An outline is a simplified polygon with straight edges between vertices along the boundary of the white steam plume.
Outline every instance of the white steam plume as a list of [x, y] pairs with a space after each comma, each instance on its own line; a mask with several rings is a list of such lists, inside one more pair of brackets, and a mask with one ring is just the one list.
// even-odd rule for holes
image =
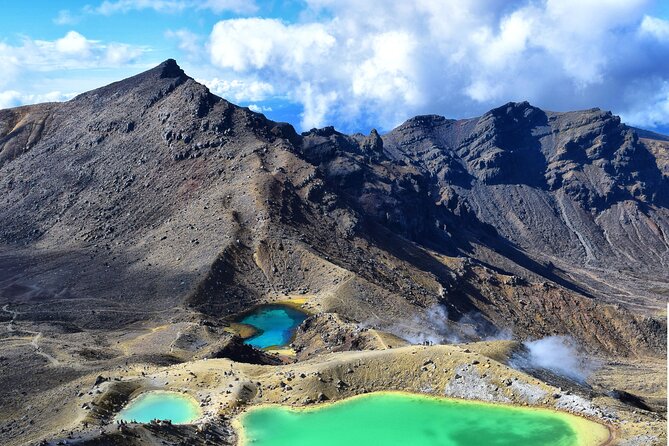
[[551, 336], [540, 339], [531, 341], [525, 341], [524, 344], [528, 351], [528, 355], [526, 359], [527, 363], [522, 360], [515, 363], [522, 368], [541, 368], [552, 372], [563, 377], [569, 378], [575, 381], [583, 383], [596, 367], [595, 362], [579, 353], [578, 347], [576, 343], [572, 338], [565, 336]]

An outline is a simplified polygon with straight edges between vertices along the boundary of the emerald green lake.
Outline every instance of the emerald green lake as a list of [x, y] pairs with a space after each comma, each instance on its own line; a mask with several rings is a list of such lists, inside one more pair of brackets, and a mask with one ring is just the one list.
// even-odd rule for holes
[[550, 411], [434, 398], [411, 394], [384, 392], [351, 398], [340, 402], [299, 410], [278, 406], [264, 406], [252, 409], [241, 416], [238, 422], [241, 433], [242, 445], [267, 446], [327, 446], [331, 445], [410, 446], [581, 446], [599, 445], [608, 438], [608, 431], [601, 425], [570, 415]]
[[259, 307], [238, 321], [247, 325], [253, 326], [259, 333], [244, 341], [245, 343], [261, 349], [272, 347], [279, 347], [287, 345], [291, 340], [296, 328], [307, 318], [306, 314], [293, 308], [283, 305], [267, 305]]
[[201, 417], [202, 413], [197, 402], [193, 397], [176, 392], [160, 391], [152, 391], [141, 394], [133, 400], [117, 415], [116, 419], [130, 422], [134, 421], [142, 423], [149, 423], [152, 419], [167, 420], [171, 420], [175, 424], [179, 424], [190, 423]]

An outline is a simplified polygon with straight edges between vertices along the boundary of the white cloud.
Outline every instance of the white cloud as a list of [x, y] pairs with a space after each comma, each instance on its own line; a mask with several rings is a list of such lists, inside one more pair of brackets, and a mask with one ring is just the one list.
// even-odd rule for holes
[[269, 83], [253, 80], [243, 80], [237, 79], [229, 80], [214, 78], [212, 79], [197, 79], [197, 81], [207, 86], [213, 93], [230, 100], [236, 102], [262, 101], [274, 94], [274, 87]]
[[312, 62], [322, 62], [322, 58], [335, 43], [335, 38], [328, 33], [323, 25], [317, 23], [301, 25], [284, 25], [281, 21], [274, 19], [248, 18], [250, 19], [232, 19], [219, 22], [214, 26], [210, 39], [210, 51], [212, 62], [219, 67], [230, 68], [236, 71], [244, 71], [250, 69], [261, 69], [268, 66], [272, 68], [278, 65], [281, 69], [292, 70], [298, 70], [303, 66]]
[[302, 128], [333, 123], [342, 126], [368, 124], [388, 128], [417, 113], [439, 113], [455, 117], [476, 114], [510, 100], [526, 100], [549, 109], [572, 109], [598, 106], [623, 112], [644, 106], [642, 99], [654, 94], [664, 80], [669, 80], [668, 21], [647, 16], [648, 0], [561, 0], [492, 2], [484, 0], [405, 1], [307, 0], [307, 7], [296, 24], [258, 17], [218, 21], [209, 37], [209, 59], [222, 76], [258, 80], [272, 85], [274, 94], [301, 103], [304, 108]]
[[258, 8], [253, 0], [114, 0], [106, 0], [96, 7], [89, 7], [88, 12], [110, 15], [117, 13], [126, 13], [130, 11], [150, 9], [162, 13], [178, 13], [189, 8], [201, 10], [209, 10], [215, 13], [219, 13], [229, 11], [244, 14], [256, 12]]
[[66, 69], [83, 69], [105, 67], [114, 67], [133, 62], [150, 50], [148, 47], [144, 47], [119, 43], [106, 43], [96, 40], [91, 40], [76, 31], [69, 31], [61, 38], [52, 41], [24, 38], [21, 44], [13, 46], [8, 44], [0, 43], [0, 65], [8, 67], [9, 75], [5, 72], [4, 78], [10, 80], [17, 76], [18, 72], [27, 71], [50, 71]]
[[253, 0], [203, 0], [196, 3], [198, 9], [207, 9], [217, 13], [228, 11], [230, 11], [242, 14], [254, 13], [259, 9]]
[[109, 1], [105, 0], [96, 8], [92, 8], [93, 11], [104, 15], [110, 15], [116, 13], [125, 13], [132, 10], [152, 9], [161, 12], [179, 12], [185, 8], [185, 2], [180, 0], [125, 0]]
[[622, 119], [630, 125], [649, 128], [654, 128], [662, 126], [669, 126], [669, 81], [665, 81], [663, 85], [658, 90], [646, 103], [640, 104], [628, 111], [622, 113]]
[[[75, 86], [67, 80], [72, 76], [62, 74], [76, 70], [86, 70], [96, 68], [116, 69], [137, 62], [150, 48], [114, 42], [108, 43], [89, 39], [75, 31], [69, 31], [63, 37], [53, 40], [36, 40], [25, 38], [14, 46], [0, 41], [0, 64], [3, 68], [3, 74], [0, 78], [0, 108], [4, 108], [29, 103], [67, 100], [75, 94], [70, 92], [77, 88], [84, 88], [82, 84], [97, 85], [95, 80], [87, 76], [84, 82], [75, 82]], [[58, 73], [62, 76], [58, 79], [51, 78]], [[69, 93], [62, 93], [63, 89]]]
[[127, 44], [117, 43], [113, 42], [106, 45], [104, 52], [104, 61], [111, 66], [120, 66], [129, 62], [136, 60], [148, 50], [148, 49]]
[[53, 20], [54, 23], [58, 25], [73, 25], [79, 22], [79, 17], [74, 16], [69, 10], [60, 10], [57, 15]]
[[59, 91], [53, 91], [41, 94], [27, 94], [14, 90], [8, 90], [6, 91], [0, 91], [0, 109], [9, 108], [27, 104], [31, 104], [47, 102], [59, 102], [68, 100], [74, 97], [77, 93], [63, 93]]
[[299, 86], [299, 100], [304, 104], [304, 110], [302, 114], [302, 127], [306, 129], [311, 128], [324, 126], [327, 122], [328, 113], [334, 106], [338, 98], [337, 92], [333, 91], [323, 91], [306, 82]]
[[669, 42], [669, 20], [665, 20], [658, 18], [645, 15], [640, 27], [640, 33], [650, 35], [661, 41]]
[[54, 42], [54, 46], [57, 51], [62, 53], [81, 56], [85, 57], [88, 56], [90, 50], [93, 42], [88, 40], [82, 35], [75, 31], [70, 31], [62, 38], [58, 39]]
[[248, 107], [251, 110], [257, 113], [269, 112], [272, 111], [272, 107], [268, 106], [265, 106], [257, 104], [249, 104]]
[[202, 46], [200, 40], [200, 36], [186, 29], [180, 29], [178, 30], [170, 30], [166, 31], [165, 36], [168, 38], [176, 39], [178, 43], [178, 48], [191, 56], [198, 56], [202, 49]]
[[369, 55], [358, 67], [353, 68], [351, 75], [351, 91], [354, 96], [362, 100], [379, 101], [384, 102], [387, 98], [400, 96], [400, 100], [406, 104], [413, 105], [421, 103], [421, 96], [413, 80], [416, 76], [412, 56], [416, 47], [416, 39], [410, 33], [397, 31], [390, 31], [373, 36], [370, 40]]
[[3, 109], [17, 106], [21, 104], [21, 93], [15, 90], [9, 90], [5, 91], [0, 91], [0, 109]]
[[3, 68], [3, 74], [0, 78], [0, 88], [12, 81], [18, 75], [21, 63], [19, 58], [19, 54], [16, 52], [15, 48], [0, 41], [0, 64]]

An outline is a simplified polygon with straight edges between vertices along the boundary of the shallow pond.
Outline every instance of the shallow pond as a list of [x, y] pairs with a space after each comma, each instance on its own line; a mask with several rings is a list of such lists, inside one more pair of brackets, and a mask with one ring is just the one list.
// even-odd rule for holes
[[201, 410], [197, 402], [193, 397], [176, 392], [162, 391], [149, 391], [142, 394], [130, 401], [126, 407], [116, 416], [116, 420], [133, 421], [144, 423], [149, 423], [152, 419], [169, 420], [175, 424], [181, 424], [193, 422], [202, 416]]
[[283, 305], [265, 305], [259, 307], [252, 312], [247, 314], [239, 320], [239, 322], [253, 327], [258, 331], [255, 335], [245, 340], [245, 343], [261, 349], [272, 347], [280, 347], [289, 344], [297, 327], [306, 319], [307, 315], [300, 311], [291, 307]]
[[438, 398], [395, 392], [383, 392], [359, 396], [335, 403], [316, 406], [306, 409], [293, 409], [280, 406], [263, 406], [250, 409], [236, 421], [242, 445], [266, 446], [339, 445], [428, 446], [591, 446], [603, 444], [608, 438], [608, 430], [603, 426], [579, 417], [552, 411]]

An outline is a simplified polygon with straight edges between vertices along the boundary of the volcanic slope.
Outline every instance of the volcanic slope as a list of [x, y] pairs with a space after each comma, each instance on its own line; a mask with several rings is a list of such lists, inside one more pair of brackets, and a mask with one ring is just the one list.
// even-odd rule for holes
[[[526, 103], [509, 103], [478, 118], [456, 121], [437, 116], [416, 116], [385, 135], [345, 135], [330, 127], [298, 134], [289, 126], [223, 100], [186, 75], [172, 59], [156, 68], [66, 101], [0, 110], [0, 319], [8, 327], [2, 338], [0, 387], [15, 389], [0, 396], [2, 429], [16, 439], [29, 425], [12, 417], [50, 390], [55, 400], [60, 386], [105, 369], [166, 364], [231, 352], [227, 317], [258, 304], [300, 297], [311, 312], [329, 314], [347, 337], [362, 325], [407, 339], [435, 307], [444, 309], [457, 339], [467, 341], [509, 333], [519, 339], [557, 334], [570, 335], [590, 352], [607, 357], [662, 357], [666, 355], [666, 315], [661, 313], [669, 295], [669, 144], [664, 137], [625, 126], [617, 117], [597, 109], [565, 113], [545, 112]], [[303, 347], [310, 353], [374, 346], [374, 340], [345, 343], [336, 338]], [[35, 369], [33, 378], [22, 375], [27, 364]]]

